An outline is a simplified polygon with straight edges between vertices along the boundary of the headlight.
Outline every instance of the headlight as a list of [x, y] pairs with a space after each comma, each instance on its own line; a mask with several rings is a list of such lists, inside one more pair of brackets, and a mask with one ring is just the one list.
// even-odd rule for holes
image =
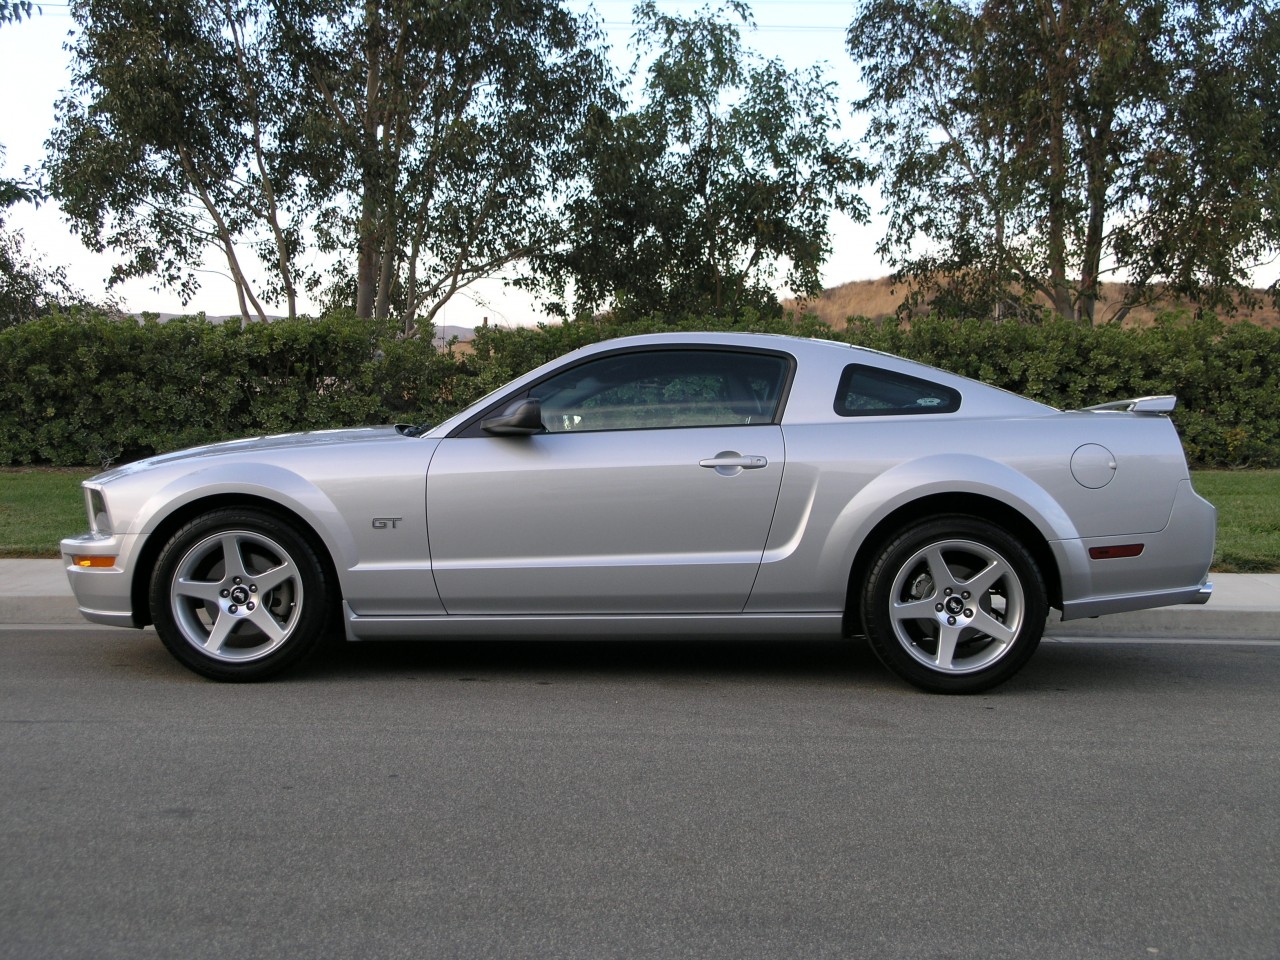
[[111, 524], [103, 492], [100, 488], [86, 486], [85, 491], [87, 511], [91, 532], [98, 536], [110, 536], [112, 532]]

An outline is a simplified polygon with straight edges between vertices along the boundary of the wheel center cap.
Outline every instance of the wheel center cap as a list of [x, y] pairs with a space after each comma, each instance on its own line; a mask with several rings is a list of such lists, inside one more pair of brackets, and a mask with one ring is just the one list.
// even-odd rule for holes
[[964, 610], [964, 602], [959, 596], [952, 596], [947, 599], [945, 603], [946, 611], [952, 615], [958, 615]]
[[247, 603], [250, 598], [250, 592], [245, 586], [235, 586], [230, 593], [230, 600], [235, 604], [239, 605]]

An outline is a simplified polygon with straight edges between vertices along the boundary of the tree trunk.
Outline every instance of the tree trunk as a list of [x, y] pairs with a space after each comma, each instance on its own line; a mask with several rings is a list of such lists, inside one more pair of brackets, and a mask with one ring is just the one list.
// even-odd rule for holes
[[359, 225], [359, 233], [357, 241], [356, 306], [357, 317], [369, 319], [373, 317], [377, 288], [376, 275], [378, 247], [373, 232], [376, 221], [373, 193], [376, 189], [366, 176]]
[[1068, 48], [1070, 41], [1064, 15], [1050, 4], [1043, 20], [1047, 58], [1045, 66], [1049, 97], [1048, 128], [1050, 169], [1049, 173], [1047, 223], [1048, 268], [1053, 308], [1062, 318], [1073, 318], [1074, 303], [1067, 277], [1067, 236], [1069, 225], [1067, 190], [1069, 181], [1067, 131], [1067, 79], [1069, 75]]
[[390, 315], [392, 290], [397, 270], [396, 246], [394, 228], [397, 216], [391, 211], [384, 211], [384, 234], [380, 251], [378, 284], [375, 311], [376, 318], [383, 319]]
[[365, 55], [367, 67], [362, 130], [361, 157], [362, 181], [361, 213], [358, 225], [356, 283], [356, 314], [362, 318], [373, 318], [377, 293], [377, 272], [380, 250], [377, 235], [380, 191], [383, 187], [379, 167], [379, 105], [381, 85], [380, 61], [382, 42], [382, 29], [376, 0], [365, 0]]
[[240, 265], [235, 251], [233, 238], [226, 222], [199, 176], [187, 145], [179, 143], [177, 149], [186, 176], [191, 187], [196, 193], [214, 223], [216, 232], [222, 245], [237, 291], [243, 323], [247, 324], [250, 320], [246, 298], [252, 305], [260, 321], [265, 322], [265, 313], [260, 303], [254, 295]]
[[279, 212], [272, 180], [267, 168], [260, 120], [261, 99], [248, 66], [244, 39], [239, 20], [229, 4], [224, 2], [222, 6], [223, 17], [231, 34], [237, 62], [250, 106], [254, 156], [259, 175], [261, 179], [265, 211], [260, 214], [267, 220], [275, 244], [277, 264], [286, 296], [289, 320], [296, 319], [296, 289], [290, 263], [288, 244], [280, 223]]

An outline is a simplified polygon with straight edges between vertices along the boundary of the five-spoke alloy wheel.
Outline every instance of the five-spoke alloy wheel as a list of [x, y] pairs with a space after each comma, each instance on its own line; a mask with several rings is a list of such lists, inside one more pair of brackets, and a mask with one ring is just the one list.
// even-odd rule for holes
[[874, 651], [891, 670], [918, 687], [935, 692], [969, 693], [987, 689], [1008, 679], [1028, 660], [1040, 641], [1048, 611], [1044, 580], [1033, 557], [1020, 542], [1000, 528], [972, 516], [941, 516], [906, 528], [890, 538], [876, 556], [864, 586], [861, 607], [864, 630]]
[[202, 515], [174, 533], [159, 555], [150, 586], [150, 607], [157, 632], [167, 648], [180, 662], [201, 674], [218, 680], [254, 680], [264, 678], [298, 662], [316, 647], [325, 634], [329, 606], [324, 567], [311, 544], [290, 525], [272, 514], [252, 509], [218, 509]]

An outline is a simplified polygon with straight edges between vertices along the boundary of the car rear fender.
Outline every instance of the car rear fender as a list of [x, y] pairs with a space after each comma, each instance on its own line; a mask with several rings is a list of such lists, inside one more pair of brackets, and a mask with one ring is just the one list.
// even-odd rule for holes
[[907, 523], [933, 516], [943, 503], [963, 496], [997, 502], [1021, 517], [1046, 542], [1079, 537], [1074, 524], [1063, 508], [1048, 492], [1025, 475], [1003, 463], [972, 455], [938, 454], [907, 461], [888, 469], [863, 487], [845, 505], [830, 528], [824, 548], [821, 569], [839, 577], [853, 570], [862, 550], [874, 550], [884, 538]]

